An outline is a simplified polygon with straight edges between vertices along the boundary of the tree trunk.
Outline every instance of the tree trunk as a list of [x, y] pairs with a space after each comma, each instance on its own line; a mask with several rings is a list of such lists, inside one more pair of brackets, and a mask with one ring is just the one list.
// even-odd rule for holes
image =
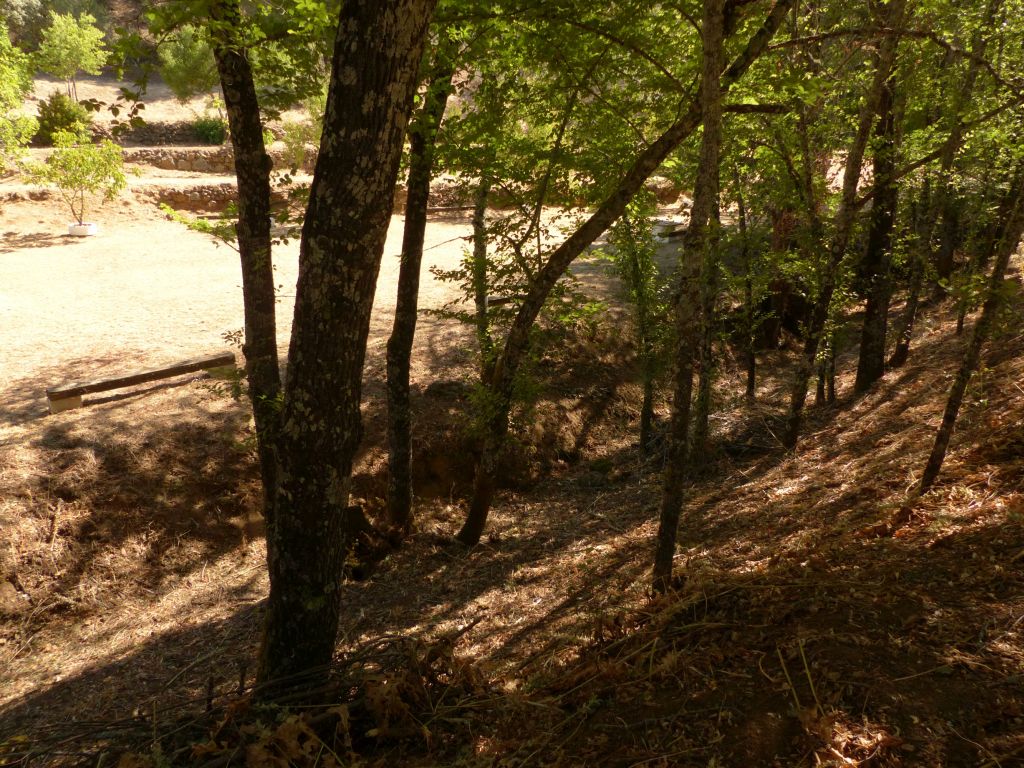
[[737, 190], [738, 224], [741, 243], [741, 261], [744, 272], [744, 326], [745, 344], [744, 355], [746, 379], [745, 397], [752, 402], [756, 395], [756, 373], [757, 363], [755, 337], [756, 314], [754, 305], [753, 270], [751, 251], [748, 238], [745, 198], [742, 193], [739, 172], [735, 169], [734, 178]]
[[[789, 449], [795, 448], [798, 440], [809, 380], [814, 370], [818, 349], [828, 318], [840, 266], [845, 255], [857, 213], [856, 198], [864, 158], [874, 117], [885, 86], [892, 75], [899, 42], [899, 35], [891, 34], [884, 38], [877, 54], [873, 84], [861, 108], [858, 128], [846, 157], [841, 198], [834, 220], [832, 236], [818, 297], [809, 320], [802, 358], [798, 364], [790, 396], [790, 404], [782, 444]], [[887, 6], [887, 21], [894, 29], [902, 26], [906, 0], [890, 0]]]
[[709, 422], [711, 403], [711, 392], [714, 370], [714, 339], [717, 329], [717, 320], [715, 316], [715, 306], [717, 302], [719, 287], [718, 277], [719, 259], [718, 247], [719, 213], [718, 189], [720, 185], [718, 163], [715, 167], [715, 197], [712, 215], [708, 225], [710, 229], [706, 236], [706, 244], [703, 250], [699, 282], [700, 311], [699, 316], [700, 337], [697, 362], [698, 378], [697, 394], [694, 409], [693, 435], [690, 448], [689, 463], [695, 467], [702, 465], [708, 456]]
[[836, 358], [837, 334], [833, 331], [828, 342], [828, 348], [825, 360], [826, 398], [826, 403], [831, 404], [836, 403]]
[[333, 655], [341, 609], [338, 594], [354, 511], [349, 506], [352, 462], [361, 437], [360, 403], [362, 373], [374, 292], [391, 211], [405, 129], [417, 83], [417, 72], [434, 0], [347, 0], [341, 8], [322, 138], [300, 242], [299, 271], [286, 386], [278, 439], [279, 480], [267, 537], [270, 589], [258, 674], [266, 692], [294, 683], [314, 684], [322, 680]]
[[942, 199], [940, 212], [939, 233], [939, 247], [936, 253], [935, 264], [935, 271], [937, 280], [936, 287], [939, 295], [944, 296], [949, 291], [941, 284], [948, 281], [952, 275], [955, 267], [954, 259], [956, 248], [959, 243], [959, 231], [960, 227], [959, 214], [959, 203], [951, 182], [946, 180], [940, 195]]
[[443, 40], [438, 46], [423, 105], [409, 132], [410, 154], [403, 242], [393, 329], [387, 344], [387, 380], [388, 498], [387, 517], [389, 525], [406, 534], [412, 523], [410, 365], [418, 312], [418, 295], [436, 138], [452, 88], [454, 58], [449, 40]]
[[485, 386], [490, 380], [493, 370], [493, 359], [494, 351], [490, 328], [488, 301], [489, 288], [487, 270], [488, 265], [486, 216], [491, 185], [490, 179], [482, 178], [475, 191], [472, 221], [472, 281], [474, 304], [475, 327], [481, 363], [480, 380]]
[[246, 49], [238, 47], [231, 32], [239, 26], [241, 13], [237, 0], [219, 0], [211, 7], [213, 51], [219, 75], [233, 152], [238, 193], [238, 217], [236, 233], [241, 265], [245, 330], [243, 350], [250, 398], [253, 409], [259, 462], [264, 493], [264, 515], [269, 516], [276, 487], [276, 463], [274, 444], [281, 383], [276, 334], [276, 309], [270, 225], [270, 182], [271, 160], [265, 149], [259, 104]]
[[896, 169], [895, 73], [883, 86], [878, 112], [878, 122], [875, 132], [873, 172], [874, 198], [870, 221], [867, 246], [862, 264], [862, 275], [867, 282], [867, 297], [863, 322], [854, 391], [862, 394], [884, 375], [889, 306], [892, 292], [891, 268], [892, 242], [898, 196], [898, 188], [893, 176]]
[[702, 27], [702, 46], [701, 115], [703, 133], [690, 219], [680, 256], [681, 291], [675, 307], [676, 331], [676, 378], [660, 514], [652, 576], [652, 586], [655, 592], [666, 592], [670, 587], [679, 521], [683, 501], [687, 440], [690, 424], [690, 403], [694, 364], [700, 357], [704, 333], [701, 326], [709, 323], [711, 318], [701, 318], [707, 310], [706, 288], [708, 265], [712, 263], [717, 237], [716, 213], [718, 205], [722, 102], [721, 78], [724, 40], [724, 0], [704, 0]]
[[[622, 213], [630, 201], [666, 158], [696, 129], [700, 121], [700, 94], [692, 101], [683, 115], [639, 155], [614, 191], [574, 233], [552, 252], [524, 299], [507, 335], [500, 354], [496, 357], [489, 387], [494, 406], [506, 410], [503, 420], [494, 420], [495, 427], [507, 431], [509, 405], [516, 375], [528, 351], [530, 332], [552, 289], [574, 260], [606, 230]], [[722, 76], [723, 92], [743, 77], [753, 62], [764, 52], [795, 0], [778, 0], [762, 25]], [[494, 479], [477, 477], [473, 485], [484, 493], [493, 492]], [[490, 501], [478, 496], [475, 489], [471, 508], [482, 509], [485, 521]], [[477, 473], [493, 471], [495, 464], [494, 457], [482, 457], [477, 467]], [[505, 439], [504, 431], [498, 437]]]
[[907, 360], [923, 284], [924, 278], [928, 231], [930, 227], [927, 220], [930, 203], [930, 181], [926, 178], [912, 217], [914, 229], [914, 238], [909, 250], [910, 268], [906, 303], [895, 333], [896, 342], [888, 363], [891, 368], [901, 367]]
[[989, 335], [998, 306], [1005, 273], [1011, 257], [1019, 245], [1024, 228], [1024, 166], [1018, 166], [1010, 195], [1012, 202], [1009, 215], [1006, 219], [996, 252], [996, 261], [991, 274], [985, 300], [957, 375], [951, 388], [941, 424], [919, 486], [919, 493], [926, 493], [934, 483], [941, 469], [967, 386], [980, 361], [981, 350]]
[[[975, 241], [970, 257], [967, 273], [969, 277], [982, 274], [987, 270], [997, 244], [1002, 224], [1009, 214], [1006, 206], [1012, 202], [1004, 197], [998, 203], [995, 217], [982, 217], [974, 222]], [[999, 190], [1005, 180], [997, 169], [993, 174], [994, 158], [990, 158], [982, 179], [982, 188], [986, 190], [983, 197], [984, 203], [982, 210], [989, 210], [989, 203], [993, 202], [991, 190]], [[971, 294], [965, 291], [959, 301], [956, 335], [961, 335], [964, 329], [967, 314], [973, 308]]]

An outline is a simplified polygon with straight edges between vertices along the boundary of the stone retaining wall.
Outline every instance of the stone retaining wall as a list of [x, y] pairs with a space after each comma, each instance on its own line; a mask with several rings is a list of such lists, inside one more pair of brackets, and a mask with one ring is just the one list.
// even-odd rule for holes
[[[125, 148], [124, 158], [126, 162], [150, 166], [161, 169], [222, 175], [234, 175], [235, 170], [232, 149], [228, 146], [192, 147], [147, 146]], [[284, 148], [280, 147], [271, 147], [268, 152], [277, 169], [287, 170], [288, 162]], [[316, 151], [310, 148], [305, 161], [303, 171], [311, 172], [315, 163]]]

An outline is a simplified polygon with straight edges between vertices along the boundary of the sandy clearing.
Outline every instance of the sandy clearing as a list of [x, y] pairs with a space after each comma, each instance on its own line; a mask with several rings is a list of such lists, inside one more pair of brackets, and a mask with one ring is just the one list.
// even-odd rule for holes
[[[165, 218], [157, 209], [125, 199], [101, 209], [99, 237], [75, 239], [62, 235], [64, 216], [52, 201], [9, 204], [0, 214], [0, 319], [8, 334], [0, 352], [0, 403], [5, 403], [0, 420], [0, 437], [6, 425], [45, 414], [44, 388], [64, 381], [112, 375], [226, 347], [223, 334], [243, 327], [240, 269], [236, 252]], [[455, 296], [453, 288], [434, 279], [428, 270], [433, 266], [452, 268], [458, 264], [469, 226], [464, 218], [433, 219], [428, 227], [421, 302], [423, 308], [437, 308]], [[395, 215], [392, 220], [381, 270], [371, 330], [371, 351], [383, 344], [390, 329], [397, 283], [403, 218]], [[278, 343], [283, 356], [287, 351], [297, 270], [297, 242], [276, 249], [276, 271], [279, 290]], [[444, 330], [439, 320], [425, 315], [421, 320], [421, 344], [431, 345]], [[466, 338], [459, 328], [446, 324], [456, 340]]]

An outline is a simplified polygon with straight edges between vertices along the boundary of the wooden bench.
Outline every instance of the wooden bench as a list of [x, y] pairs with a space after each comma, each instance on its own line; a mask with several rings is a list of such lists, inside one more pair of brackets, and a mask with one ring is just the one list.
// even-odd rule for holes
[[51, 415], [82, 406], [82, 395], [118, 389], [203, 370], [215, 375], [228, 374], [228, 367], [233, 374], [235, 367], [235, 354], [229, 351], [190, 359], [167, 366], [123, 376], [106, 378], [84, 383], [73, 383], [47, 389], [46, 394], [48, 399]]

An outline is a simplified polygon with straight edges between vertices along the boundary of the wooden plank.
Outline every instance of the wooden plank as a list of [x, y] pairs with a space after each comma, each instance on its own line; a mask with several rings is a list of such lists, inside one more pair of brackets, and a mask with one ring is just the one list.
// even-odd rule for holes
[[86, 394], [122, 388], [212, 368], [217, 368], [235, 364], [235, 355], [230, 351], [207, 356], [189, 359], [164, 367], [143, 371], [129, 375], [96, 380], [84, 383], [73, 383], [47, 389], [46, 393], [50, 402], [79, 397]]

